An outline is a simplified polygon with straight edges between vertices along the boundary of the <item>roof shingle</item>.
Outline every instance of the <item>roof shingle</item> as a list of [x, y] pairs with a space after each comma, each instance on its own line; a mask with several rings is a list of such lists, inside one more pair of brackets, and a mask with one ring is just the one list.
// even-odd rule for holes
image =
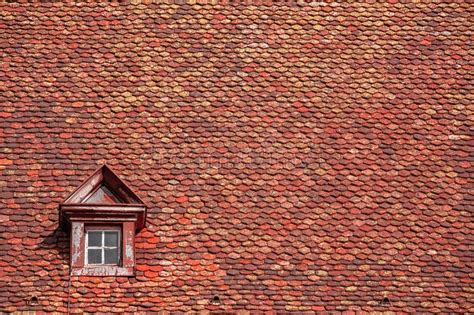
[[[254, 4], [194, 4], [184, 3], [75, 3], [1, 4], [0, 147], [0, 307], [7, 311], [26, 310], [29, 298], [37, 296], [40, 310], [61, 312], [72, 311], [99, 312], [122, 312], [210, 310], [340, 311], [344, 310], [420, 312], [474, 312], [472, 269], [472, 110], [473, 94], [472, 5], [468, 2], [370, 3]], [[58, 205], [103, 161], [119, 172], [150, 207], [147, 228], [137, 235], [137, 273], [135, 278], [106, 278], [72, 277], [69, 290], [69, 237], [58, 228]], [[218, 307], [209, 302], [216, 294], [223, 303]], [[391, 306], [379, 305], [384, 297], [390, 298]]]

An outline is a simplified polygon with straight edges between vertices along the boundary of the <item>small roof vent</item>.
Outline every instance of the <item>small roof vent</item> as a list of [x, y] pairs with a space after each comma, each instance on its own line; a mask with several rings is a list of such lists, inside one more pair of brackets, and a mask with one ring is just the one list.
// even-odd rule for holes
[[380, 299], [379, 305], [382, 306], [391, 306], [391, 302], [389, 298], [388, 297], [384, 297], [381, 301]]
[[30, 306], [35, 306], [39, 305], [39, 301], [37, 297], [36, 296], [32, 296], [28, 302], [26, 303]]
[[221, 305], [221, 301], [218, 295], [214, 295], [216, 296], [213, 296], [210, 302], [210, 304], [215, 305]]

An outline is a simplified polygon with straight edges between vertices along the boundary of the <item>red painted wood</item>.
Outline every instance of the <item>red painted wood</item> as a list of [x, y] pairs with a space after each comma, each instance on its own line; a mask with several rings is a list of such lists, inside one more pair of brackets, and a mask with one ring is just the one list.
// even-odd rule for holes
[[[73, 275], [104, 276], [130, 276], [134, 274], [135, 258], [135, 222], [131, 221], [121, 222], [120, 225], [115, 225], [108, 222], [89, 220], [77, 221], [73, 220], [71, 234], [71, 266]], [[122, 239], [120, 251], [121, 261], [119, 266], [102, 265], [94, 266], [87, 266], [85, 263], [85, 232], [88, 230], [103, 230], [106, 229], [122, 229]]]
[[[60, 205], [60, 217], [61, 225], [66, 229], [71, 231], [71, 262], [72, 274], [77, 275], [104, 276], [111, 275], [133, 275], [135, 263], [135, 231], [144, 227], [146, 216], [146, 206], [134, 192], [105, 165], [97, 170], [68, 197], [64, 203]], [[120, 252], [121, 258], [121, 266], [109, 266], [105, 265], [85, 266], [85, 230], [90, 229], [114, 228], [120, 227], [122, 231], [122, 239]]]
[[71, 251], [71, 268], [79, 268], [84, 266], [84, 259], [85, 255], [84, 254], [85, 242], [84, 223], [75, 221], [76, 222], [72, 222], [71, 227], [70, 245]]
[[122, 257], [123, 267], [135, 267], [135, 246], [134, 242], [135, 236], [135, 230], [134, 232], [135, 227], [133, 222], [124, 222], [122, 226], [123, 226], [122, 231], [122, 242], [123, 246], [122, 251]]

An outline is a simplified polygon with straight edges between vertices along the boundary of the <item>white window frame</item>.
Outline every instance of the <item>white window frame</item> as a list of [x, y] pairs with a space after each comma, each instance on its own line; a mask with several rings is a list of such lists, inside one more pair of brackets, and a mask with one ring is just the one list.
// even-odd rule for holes
[[[90, 229], [86, 230], [85, 245], [84, 243], [85, 249], [85, 266], [121, 266], [121, 229], [110, 229], [104, 228], [105, 229], [98, 228], [96, 229]], [[107, 264], [103, 263], [105, 261], [104, 252], [105, 254], [105, 249], [114, 249], [117, 248], [117, 256], [118, 264]], [[101, 249], [101, 261], [102, 263], [98, 264], [93, 264], [89, 263], [88, 249]], [[105, 246], [105, 232], [112, 232], [117, 233], [118, 238], [118, 242], [117, 247]], [[88, 244], [89, 232], [101, 232], [101, 242], [102, 246], [98, 247], [96, 246], [89, 246]]]

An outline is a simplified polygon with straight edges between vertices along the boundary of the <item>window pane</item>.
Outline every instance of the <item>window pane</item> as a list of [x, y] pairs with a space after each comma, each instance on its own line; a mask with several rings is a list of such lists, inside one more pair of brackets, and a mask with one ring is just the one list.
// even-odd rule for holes
[[104, 246], [113, 247], [118, 247], [118, 232], [114, 231], [110, 232], [105, 232], [105, 239], [104, 237], [105, 242]]
[[118, 265], [118, 249], [116, 248], [114, 249], [105, 249], [104, 252], [104, 263], [107, 264], [114, 264]]
[[98, 247], [102, 246], [102, 232], [100, 231], [88, 231], [88, 246]]
[[101, 264], [102, 262], [101, 251], [103, 250], [99, 249], [88, 249], [88, 264]]

